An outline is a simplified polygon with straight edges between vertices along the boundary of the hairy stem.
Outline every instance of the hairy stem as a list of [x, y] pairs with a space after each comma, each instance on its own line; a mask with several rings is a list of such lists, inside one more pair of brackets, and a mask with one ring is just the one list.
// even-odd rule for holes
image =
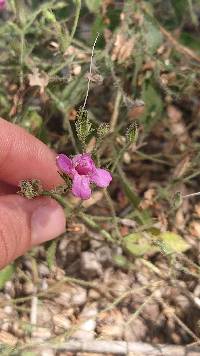
[[68, 43], [67, 48], [71, 43], [77, 28], [79, 18], [80, 14], [81, 6], [81, 0], [76, 0], [76, 8], [75, 17], [72, 29]]

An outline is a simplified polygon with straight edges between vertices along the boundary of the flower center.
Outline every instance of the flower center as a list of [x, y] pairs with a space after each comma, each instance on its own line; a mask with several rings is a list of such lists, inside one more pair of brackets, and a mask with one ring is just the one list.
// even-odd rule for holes
[[79, 175], [86, 175], [90, 173], [91, 173], [91, 169], [90, 165], [87, 164], [87, 162], [83, 162], [79, 164], [75, 167], [75, 168]]

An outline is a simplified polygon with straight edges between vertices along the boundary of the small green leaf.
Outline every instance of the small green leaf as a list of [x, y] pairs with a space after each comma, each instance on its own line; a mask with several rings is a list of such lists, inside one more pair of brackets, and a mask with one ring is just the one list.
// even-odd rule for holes
[[190, 246], [181, 236], [177, 234], [172, 232], [167, 231], [162, 233], [161, 233], [160, 237], [163, 248], [164, 251], [168, 254], [174, 253], [175, 252], [179, 253], [184, 252], [190, 248]]
[[131, 267], [131, 263], [129, 262], [125, 256], [121, 255], [114, 255], [113, 258], [114, 263], [119, 267], [122, 268], [126, 268], [126, 269], [130, 267]]
[[175, 209], [177, 209], [181, 206], [182, 202], [183, 201], [181, 192], [176, 192], [172, 198], [172, 202], [170, 203], [172, 203], [172, 207]]
[[129, 252], [135, 256], [141, 256], [143, 255], [151, 249], [151, 245], [147, 242], [144, 242], [143, 236], [141, 234], [137, 233], [132, 233], [134, 234], [130, 234], [124, 237], [123, 242], [125, 249]]
[[12, 276], [15, 271], [15, 266], [14, 264], [10, 264], [0, 271], [0, 288], [1, 290], [4, 286], [6, 282], [10, 280]]
[[55, 258], [57, 245], [57, 241], [56, 240], [52, 240], [54, 241], [51, 241], [47, 249], [47, 263], [50, 270], [54, 264], [55, 266]]

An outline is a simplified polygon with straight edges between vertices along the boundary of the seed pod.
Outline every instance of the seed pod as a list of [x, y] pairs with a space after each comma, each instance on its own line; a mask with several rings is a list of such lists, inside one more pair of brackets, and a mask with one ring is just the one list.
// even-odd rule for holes
[[101, 139], [103, 138], [109, 133], [110, 129], [110, 125], [107, 123], [101, 123], [98, 128], [97, 131], [97, 136]]
[[126, 134], [126, 139], [127, 143], [136, 143], [138, 136], [138, 126], [136, 122], [134, 121], [128, 128]]
[[86, 140], [90, 133], [93, 131], [92, 124], [88, 117], [88, 113], [87, 110], [80, 109], [78, 113], [77, 119], [75, 123], [75, 124], [77, 135], [81, 143], [84, 144], [86, 143]]

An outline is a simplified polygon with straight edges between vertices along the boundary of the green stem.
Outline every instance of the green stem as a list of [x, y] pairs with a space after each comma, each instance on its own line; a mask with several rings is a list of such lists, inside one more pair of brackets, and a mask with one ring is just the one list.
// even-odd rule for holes
[[76, 144], [76, 140], [75, 140], [73, 132], [71, 126], [69, 118], [67, 113], [65, 113], [65, 118], [64, 118], [67, 125], [67, 129], [71, 140], [73, 146], [76, 154], [80, 153], [79, 152], [79, 151]]
[[63, 113], [65, 121], [67, 124], [67, 128], [72, 144], [75, 151], [75, 153], [79, 153], [78, 147], [77, 147], [73, 132], [71, 126], [68, 116], [68, 114], [66, 114], [66, 110], [65, 106], [61, 100], [49, 89], [47, 89], [47, 92], [49, 95], [54, 101], [59, 110]]
[[81, 6], [81, 0], [76, 0], [76, 8], [75, 17], [72, 29], [69, 40], [67, 44], [67, 48], [71, 43], [77, 28], [79, 18], [80, 14]]
[[23, 74], [24, 58], [24, 52], [25, 40], [25, 36], [23, 28], [20, 33], [20, 83], [22, 86], [23, 82], [24, 74]]
[[124, 146], [119, 152], [113, 164], [111, 171], [111, 173], [115, 173], [114, 172], [118, 164], [126, 151], [130, 145], [129, 141], [128, 144], [127, 142]]
[[71, 213], [71, 209], [69, 204], [67, 204], [66, 200], [59, 195], [50, 191], [43, 191], [41, 195], [50, 197], [58, 202], [64, 209], [66, 213], [66, 215], [69, 215]]
[[109, 241], [116, 244], [116, 242], [108, 232], [100, 227], [92, 218], [81, 212], [78, 215], [84, 223], [86, 223], [89, 227], [98, 231]]
[[121, 235], [120, 231], [118, 227], [118, 221], [115, 211], [112, 200], [107, 190], [105, 188], [104, 193], [104, 195], [106, 199], [112, 215], [115, 228], [115, 232], [116, 232], [117, 239], [121, 241], [122, 236]]
[[193, 8], [193, 1], [191, 0], [187, 0], [190, 14], [192, 21], [192, 22], [196, 27], [198, 24], [198, 20]]
[[163, 160], [150, 155], [149, 155], [137, 150], [138, 151], [134, 152], [146, 160], [149, 160], [157, 163], [164, 164], [168, 166], [172, 166], [172, 164], [168, 162]]

